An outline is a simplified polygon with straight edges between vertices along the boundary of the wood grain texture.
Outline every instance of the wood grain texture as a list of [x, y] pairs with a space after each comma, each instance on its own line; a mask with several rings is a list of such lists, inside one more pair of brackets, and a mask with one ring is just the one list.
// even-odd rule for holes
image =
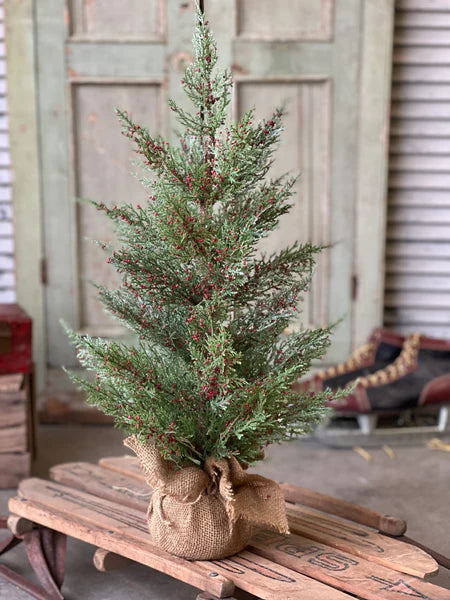
[[25, 453], [27, 450], [27, 429], [24, 424], [22, 425], [17, 425], [0, 429], [0, 453]]
[[9, 507], [10, 511], [38, 523], [107, 550], [115, 552], [172, 576], [184, 582], [214, 594], [220, 597], [225, 597], [233, 594], [234, 586], [228, 577], [210, 577], [211, 570], [209, 564], [198, 562], [192, 563], [165, 553], [151, 544], [146, 522], [145, 515], [132, 509], [120, 506], [59, 484], [33, 478], [22, 482], [19, 487], [20, 496], [10, 500]]
[[423, 578], [436, 574], [439, 568], [437, 562], [425, 552], [412, 546], [407, 547], [404, 542], [377, 533], [370, 529], [347, 522], [298, 506], [292, 507], [288, 506], [287, 511], [289, 524], [291, 532], [316, 541], [321, 542], [329, 546], [404, 573]]
[[11, 393], [5, 394], [0, 392], [0, 437], [2, 434], [2, 429], [16, 426], [25, 425], [27, 416], [26, 394], [25, 392]]
[[79, 490], [88, 492], [94, 495], [146, 513], [151, 496], [151, 490], [147, 484], [136, 479], [89, 463], [76, 462], [57, 465], [51, 468], [50, 473], [51, 479]]
[[282, 483], [280, 486], [284, 494], [287, 501], [294, 503], [300, 503], [306, 506], [327, 512], [346, 519], [371, 527], [388, 534], [393, 535], [402, 535], [406, 530], [406, 523], [404, 520], [377, 512], [367, 508], [317, 492], [289, 484]]
[[286, 0], [278, 6], [276, 17], [273, 12], [273, 4], [268, 0], [249, 0], [243, 1], [235, 0], [236, 22], [236, 36], [248, 40], [284, 41], [331, 40], [333, 33], [333, 26], [334, 0], [325, 0], [313, 3], [308, 0]]
[[365, 600], [392, 600], [397, 594], [430, 600], [450, 600], [450, 591], [407, 575], [400, 575], [392, 570], [345, 553], [341, 551], [337, 552], [331, 547], [294, 534], [289, 536], [268, 532], [262, 532], [253, 539], [249, 548], [256, 553], [293, 570], [343, 590]]
[[33, 523], [29, 520], [25, 518], [15, 515], [10, 515], [7, 520], [7, 526], [10, 530], [15, 536], [21, 535], [33, 529]]
[[99, 548], [94, 552], [93, 562], [95, 567], [98, 571], [105, 572], [116, 570], [123, 568], [131, 564], [130, 560], [113, 552]]
[[[438, 564], [424, 552], [420, 550], [379, 534], [371, 530], [298, 506], [288, 505], [287, 510], [289, 525], [292, 532], [301, 534], [310, 539], [320, 541], [330, 546], [373, 561], [399, 571], [421, 577], [427, 576], [437, 572]], [[149, 503], [151, 493], [149, 487], [135, 479], [89, 463], [68, 463], [53, 467], [50, 472], [50, 477], [56, 481], [145, 513]]]
[[212, 570], [220, 574], [232, 578], [236, 586], [264, 600], [298, 600], [302, 598], [314, 600], [328, 600], [349, 599], [349, 596], [341, 591], [331, 588], [277, 563], [277, 562], [255, 554], [247, 550], [228, 558], [208, 562]]
[[145, 482], [145, 477], [139, 465], [138, 459], [136, 457], [129, 455], [123, 455], [125, 456], [111, 457], [106, 457], [99, 460], [98, 464], [102, 467], [133, 478], [141, 482]]
[[144, 514], [57, 483], [32, 478], [22, 482], [19, 487], [20, 497], [11, 499], [9, 507], [12, 512], [49, 527], [154, 568], [220, 597], [231, 596], [234, 588], [233, 583], [245, 590], [267, 600], [293, 600], [302, 596], [322, 600], [344, 600], [347, 595], [276, 564], [267, 559], [260, 558], [246, 552], [218, 561], [186, 561], [165, 553], [151, 543]]

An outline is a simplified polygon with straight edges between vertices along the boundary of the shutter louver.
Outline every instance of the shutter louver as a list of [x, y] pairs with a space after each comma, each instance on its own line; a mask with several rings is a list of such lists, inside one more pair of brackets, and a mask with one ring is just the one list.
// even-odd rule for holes
[[385, 325], [403, 333], [417, 331], [433, 336], [450, 338], [450, 0], [397, 0], [396, 4], [392, 90], [390, 146], [385, 301]]

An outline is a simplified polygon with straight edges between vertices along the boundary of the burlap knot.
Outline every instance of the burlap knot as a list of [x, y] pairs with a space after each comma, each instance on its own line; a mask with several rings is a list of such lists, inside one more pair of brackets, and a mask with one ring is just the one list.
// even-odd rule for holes
[[250, 542], [253, 526], [269, 528], [285, 533], [289, 533], [283, 494], [277, 483], [259, 475], [246, 473], [235, 457], [217, 460], [213, 458], [208, 459], [203, 469], [194, 465], [175, 470], [169, 462], [163, 459], [152, 443], [142, 443], [134, 436], [130, 436], [124, 442], [137, 456], [145, 474], [147, 483], [154, 489], [147, 514], [149, 529], [154, 542], [168, 552], [188, 559], [207, 560], [222, 558], [239, 552]]

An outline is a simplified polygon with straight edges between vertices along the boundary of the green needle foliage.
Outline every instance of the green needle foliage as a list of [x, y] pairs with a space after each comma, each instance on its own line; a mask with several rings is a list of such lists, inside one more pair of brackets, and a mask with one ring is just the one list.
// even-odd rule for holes
[[82, 365], [97, 374], [94, 382], [71, 376], [88, 393], [88, 401], [115, 418], [117, 426], [157, 445], [162, 455], [180, 467], [192, 461], [201, 465], [210, 455], [218, 458], [234, 456], [249, 464], [261, 458], [264, 446], [301, 435], [322, 417], [329, 393], [294, 392], [291, 385], [308, 371], [312, 360], [322, 356], [329, 344], [329, 329], [301, 331], [283, 339], [282, 333], [296, 315], [298, 304], [311, 279], [316, 254], [322, 249], [309, 243], [293, 245], [276, 254], [261, 257], [257, 244], [277, 228], [281, 216], [289, 211], [295, 178], [266, 179], [282, 129], [280, 109], [267, 120], [255, 123], [252, 109], [231, 127], [224, 125], [232, 87], [231, 73], [214, 70], [217, 61], [216, 44], [199, 10], [194, 38], [195, 60], [187, 69], [182, 84], [196, 111], [188, 114], [172, 101], [168, 102], [183, 129], [177, 148], [133, 122], [128, 112], [117, 111], [125, 135], [132, 140], [152, 178], [143, 182], [152, 191], [146, 206], [113, 206], [92, 202], [115, 224], [120, 244], [116, 249], [106, 248], [108, 262], [122, 277], [122, 286], [114, 291], [97, 285], [99, 295], [107, 310], [136, 334], [139, 340], [134, 347], [70, 332]]

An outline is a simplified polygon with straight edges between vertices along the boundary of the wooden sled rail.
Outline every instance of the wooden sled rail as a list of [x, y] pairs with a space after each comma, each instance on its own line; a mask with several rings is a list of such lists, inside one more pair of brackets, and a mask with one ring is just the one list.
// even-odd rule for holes
[[282, 489], [287, 502], [297, 503], [317, 509], [355, 522], [376, 529], [381, 532], [393, 536], [400, 536], [405, 533], [407, 526], [406, 521], [399, 518], [383, 514], [361, 506], [301, 487], [281, 482], [280, 486]]

